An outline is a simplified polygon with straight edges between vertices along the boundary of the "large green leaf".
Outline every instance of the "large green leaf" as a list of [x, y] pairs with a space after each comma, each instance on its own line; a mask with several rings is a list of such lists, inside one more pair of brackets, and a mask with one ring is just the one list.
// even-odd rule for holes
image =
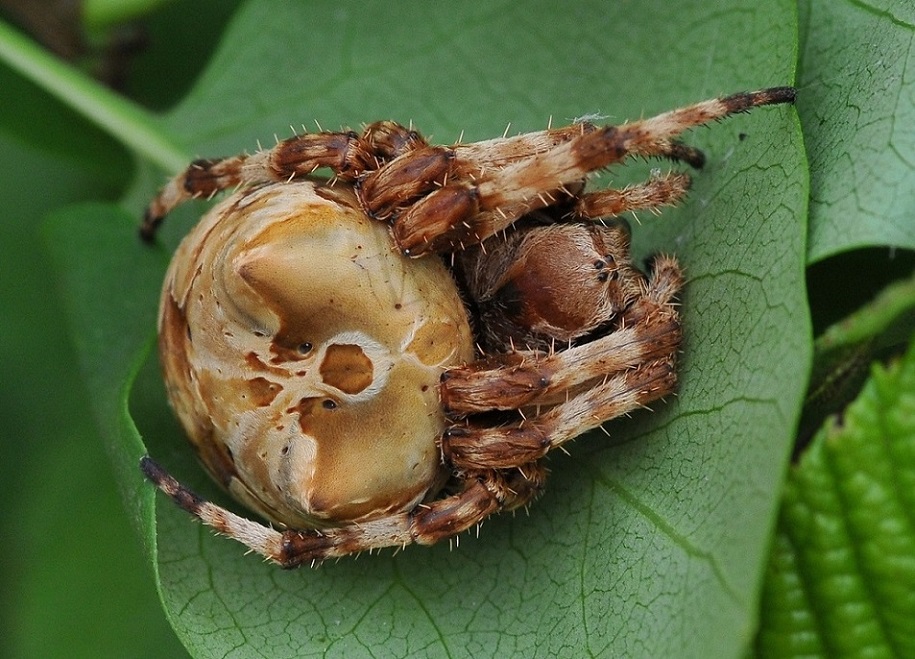
[[909, 0], [895, 0], [818, 2], [814, 0], [800, 0], [801, 42], [798, 109], [803, 123], [810, 164], [811, 188], [809, 258], [811, 263], [840, 252], [865, 246], [915, 247], [915, 77], [912, 73], [915, 62], [915, 5]]
[[[809, 327], [803, 293], [807, 183], [798, 127], [790, 108], [763, 109], [691, 136], [710, 156], [686, 205], [636, 228], [637, 249], [674, 251], [683, 259], [690, 281], [682, 300], [686, 334], [680, 397], [611, 427], [612, 442], [601, 434], [578, 440], [571, 457], [556, 456], [549, 490], [528, 516], [501, 516], [486, 524], [479, 539], [464, 536], [459, 550], [415, 548], [286, 573], [244, 554], [240, 545], [214, 537], [143, 484], [135, 462], [143, 448], [131, 422], [139, 425], [147, 448], [185, 480], [218, 497], [206, 483], [169, 417], [152, 368], [131, 396], [133, 419], [125, 407], [134, 371], [149, 347], [164, 254], [146, 249], [132, 238], [140, 200], [154, 191], [140, 182], [128, 202], [137, 207], [133, 219], [113, 208], [81, 207], [56, 220], [60, 259], [96, 408], [125, 491], [150, 547], [166, 611], [180, 637], [193, 652], [209, 656], [595, 654], [739, 655], [756, 627], [756, 603], [784, 462], [789, 448], [809, 363]], [[734, 1], [723, 11], [702, 2], [313, 4], [251, 2], [240, 12], [221, 48], [191, 95], [165, 119], [168, 140], [185, 144], [189, 152], [206, 156], [252, 148], [287, 126], [317, 119], [327, 128], [377, 119], [413, 120], [426, 133], [444, 141], [498, 136], [511, 121], [513, 132], [599, 111], [615, 122], [724, 93], [791, 82], [795, 57], [794, 5], [790, 1]], [[169, 218], [166, 243], [173, 244], [199, 205]]]
[[3, 556], [0, 560], [0, 657], [65, 658], [112, 656], [153, 657], [181, 650], [171, 630], [159, 613], [160, 607], [143, 554], [125, 517], [111, 467], [87, 410], [88, 403], [59, 303], [51, 264], [44, 253], [40, 232], [42, 217], [56, 206], [88, 198], [117, 196], [129, 172], [129, 153], [70, 110], [4, 67], [0, 67], [0, 86], [3, 90], [0, 135], [0, 201], [4, 210], [0, 222], [0, 492], [3, 502], [0, 535], [3, 539]]
[[877, 364], [857, 400], [841, 416], [829, 419], [792, 472], [786, 487], [773, 554], [768, 568], [762, 602], [763, 617], [757, 648], [764, 657], [837, 656], [904, 657], [915, 655], [915, 456], [915, 343], [905, 357], [885, 368]]

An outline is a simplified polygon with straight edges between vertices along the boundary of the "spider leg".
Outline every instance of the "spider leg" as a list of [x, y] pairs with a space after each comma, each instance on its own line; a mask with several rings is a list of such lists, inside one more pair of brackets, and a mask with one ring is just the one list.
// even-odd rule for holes
[[675, 205], [684, 198], [690, 187], [691, 179], [686, 173], [669, 172], [664, 174], [653, 173], [648, 181], [621, 189], [606, 189], [581, 195], [574, 205], [573, 216], [583, 219], [597, 219], [609, 217], [617, 217], [627, 211], [648, 210], [654, 211], [660, 207]]
[[678, 321], [675, 314], [658, 311], [645, 325], [624, 327], [600, 339], [547, 355], [534, 351], [522, 351], [494, 356], [468, 365], [451, 369], [443, 374], [440, 391], [443, 408], [454, 418], [494, 410], [511, 410], [534, 405], [553, 404], [561, 401], [566, 392], [598, 378], [635, 369], [641, 364], [670, 355], [679, 345]]
[[237, 187], [285, 181], [310, 175], [322, 167], [330, 168], [338, 178], [353, 182], [366, 171], [379, 168], [381, 164], [402, 154], [425, 146], [425, 141], [417, 132], [390, 121], [381, 121], [368, 125], [361, 135], [351, 131], [306, 133], [280, 141], [272, 148], [249, 155], [241, 155], [224, 158], [195, 160], [182, 172], [170, 180], [149, 204], [139, 234], [147, 242], [151, 241], [165, 216], [178, 205], [194, 198], [209, 198], [221, 191]]
[[[600, 127], [588, 121], [581, 121], [565, 127], [536, 131], [510, 137], [498, 138], [472, 143], [451, 145], [455, 158], [473, 179], [481, 178], [487, 170], [498, 169], [533, 156], [545, 153], [558, 146], [584, 134], [600, 130]], [[652, 155], [686, 163], [698, 169], [704, 165], [704, 155], [701, 150], [674, 140], [668, 140], [659, 144], [657, 152]]]
[[[565, 127], [533, 132], [508, 138], [502, 138], [467, 144], [457, 144], [450, 147], [428, 147], [422, 150], [416, 149], [368, 174], [359, 182], [360, 198], [367, 213], [377, 219], [387, 220], [400, 215], [425, 196], [448, 184], [449, 180], [466, 181], [483, 181], [491, 173], [532, 158], [546, 156], [557, 147], [584, 135], [598, 131], [599, 127], [587, 122]], [[665, 142], [659, 146], [655, 155], [687, 162], [696, 167], [702, 167], [705, 158], [700, 150], [676, 142]], [[462, 188], [458, 186], [452, 193], [441, 195], [446, 198], [435, 200], [439, 207], [458, 204], [452, 212], [468, 212], [460, 196]], [[405, 241], [402, 246], [409, 251], [410, 247]]]
[[469, 422], [465, 425], [455, 425], [447, 429], [442, 438], [442, 452], [445, 459], [457, 469], [506, 469], [540, 459], [550, 451], [613, 418], [627, 414], [673, 392], [676, 381], [673, 357], [646, 364], [606, 379], [603, 383], [588, 389], [564, 402], [551, 407], [549, 411], [517, 423], [495, 427], [486, 424]]
[[652, 157], [662, 157], [671, 160], [685, 163], [696, 169], [701, 169], [705, 163], [705, 155], [700, 149], [688, 145], [676, 140], [669, 140], [658, 143], [658, 148], [656, 152], [652, 154]]
[[457, 469], [506, 468], [539, 459], [549, 451], [611, 419], [628, 413], [673, 392], [676, 384], [675, 359], [680, 343], [679, 316], [673, 299], [682, 285], [682, 273], [675, 259], [661, 255], [653, 261], [651, 275], [643, 295], [623, 314], [621, 328], [585, 344], [547, 355], [535, 353], [510, 353], [446, 371], [440, 386], [442, 405], [454, 417], [490, 411], [547, 406], [547, 411], [517, 422], [495, 427], [471, 419], [449, 427], [441, 440], [443, 454]]
[[776, 87], [750, 92], [743, 92], [724, 97], [704, 101], [660, 114], [654, 117], [626, 124], [621, 127], [625, 134], [627, 152], [634, 155], [670, 157], [670, 150], [678, 148], [678, 143], [672, 141], [676, 136], [693, 127], [709, 123], [760, 106], [795, 102], [796, 90], [792, 87]]
[[504, 472], [489, 469], [468, 473], [462, 478], [463, 486], [456, 494], [421, 504], [411, 511], [365, 522], [317, 530], [277, 530], [236, 514], [202, 498], [183, 485], [149, 457], [143, 457], [140, 466], [147, 478], [178, 505], [218, 533], [236, 540], [267, 559], [285, 568], [293, 568], [305, 563], [316, 564], [326, 559], [386, 547], [400, 547], [413, 543], [429, 545], [478, 525], [488, 516], [503, 509], [509, 510], [526, 504], [541, 491], [546, 475], [545, 469], [536, 463]]
[[[622, 161], [630, 155], [682, 158], [688, 162], [699, 153], [674, 141], [678, 135], [691, 128], [763, 105], [794, 102], [795, 90], [787, 86], [753, 92], [746, 92], [702, 102], [631, 123], [591, 130], [579, 126], [577, 135], [547, 150], [531, 152], [503, 167], [488, 169], [467, 179], [442, 180], [440, 186], [393, 217], [392, 232], [397, 243], [406, 254], [418, 256], [431, 252], [452, 251], [477, 243], [505, 229], [521, 217], [535, 210], [554, 204], [568, 186], [575, 184], [593, 172]], [[456, 173], [467, 167], [452, 166], [451, 172]]]

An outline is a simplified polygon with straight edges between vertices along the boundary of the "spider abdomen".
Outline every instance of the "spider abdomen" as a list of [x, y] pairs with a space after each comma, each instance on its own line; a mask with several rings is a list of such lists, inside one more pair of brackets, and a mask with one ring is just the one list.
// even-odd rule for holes
[[218, 481], [250, 507], [277, 523], [297, 528], [360, 520], [410, 509], [441, 486], [441, 466], [436, 442], [445, 424], [438, 397], [438, 379], [445, 368], [473, 359], [471, 332], [454, 280], [437, 258], [410, 260], [396, 251], [385, 225], [365, 217], [349, 187], [332, 188], [307, 181], [256, 188], [234, 195], [213, 209], [183, 242], [166, 277], [160, 316], [160, 350], [169, 396], [205, 465]]

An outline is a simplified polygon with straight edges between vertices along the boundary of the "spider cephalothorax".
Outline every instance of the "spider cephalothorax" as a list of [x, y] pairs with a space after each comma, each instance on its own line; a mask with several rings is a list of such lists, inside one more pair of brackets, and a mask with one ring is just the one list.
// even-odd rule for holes
[[[471, 144], [431, 146], [416, 132], [385, 120], [362, 131], [298, 135], [256, 155], [197, 161], [168, 184], [150, 206], [141, 234], [150, 240], [163, 216], [181, 201], [235, 187], [240, 189], [209, 212], [179, 246], [165, 279], [160, 310], [160, 352], [170, 399], [209, 473], [244, 504], [285, 529], [276, 530], [238, 516], [194, 495], [148, 457], [141, 462], [145, 473], [167, 494], [210, 526], [285, 567], [380, 547], [432, 543], [478, 524], [491, 513], [528, 504], [544, 486], [544, 455], [580, 434], [673, 392], [681, 329], [674, 299], [683, 282], [676, 259], [658, 255], [644, 274], [630, 259], [628, 226], [614, 218], [627, 211], [656, 208], [680, 201], [690, 184], [686, 174], [654, 175], [641, 185], [587, 192], [586, 175], [633, 155], [663, 157], [701, 166], [702, 153], [675, 140], [683, 130], [753, 107], [794, 101], [793, 88], [775, 88], [712, 100], [628, 124], [600, 128], [587, 123]], [[332, 169], [330, 180], [312, 177], [323, 166]]]

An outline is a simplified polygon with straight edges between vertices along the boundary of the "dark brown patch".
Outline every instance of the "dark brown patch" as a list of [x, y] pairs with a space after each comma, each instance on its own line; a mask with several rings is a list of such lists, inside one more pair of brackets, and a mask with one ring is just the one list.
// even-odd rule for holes
[[183, 186], [186, 191], [193, 196], [208, 197], [223, 189], [240, 184], [240, 174], [231, 172], [225, 165], [229, 160], [234, 162], [235, 158], [218, 158], [216, 159], [199, 159], [192, 162], [185, 172]]
[[143, 456], [140, 461], [140, 467], [145, 476], [165, 494], [171, 498], [176, 504], [193, 515], [198, 515], [206, 501], [198, 495], [181, 484], [159, 464], [148, 456]]
[[667, 151], [664, 155], [668, 158], [686, 163], [696, 169], [702, 169], [705, 163], [705, 154], [700, 150], [694, 147], [684, 144], [680, 142], [674, 141], [670, 145]]
[[327, 349], [320, 367], [320, 373], [324, 383], [348, 394], [357, 394], [369, 386], [373, 380], [373, 363], [360, 346], [351, 344], [332, 344]]
[[535, 422], [524, 422], [507, 426], [469, 425], [454, 426], [446, 430], [442, 437], [441, 446], [442, 456], [448, 463], [459, 469], [510, 469], [524, 463], [535, 461], [546, 455], [551, 446], [549, 427], [542, 428]]
[[159, 340], [160, 354], [164, 370], [176, 376], [183, 386], [190, 380], [190, 364], [188, 352], [188, 345], [191, 341], [190, 329], [184, 310], [171, 295], [167, 295], [162, 307], [161, 314]]
[[257, 407], [266, 407], [270, 405], [279, 393], [283, 390], [282, 386], [263, 377], [256, 377], [246, 381], [248, 391], [247, 396]]
[[469, 244], [476, 242], [476, 228], [464, 221], [478, 214], [480, 207], [479, 191], [476, 187], [463, 184], [453, 184], [440, 188], [418, 201], [395, 220], [392, 229], [393, 234], [398, 245], [405, 253], [416, 256], [447, 248], [465, 241]]
[[379, 121], [366, 126], [361, 139], [368, 150], [384, 161], [392, 159], [420, 148], [428, 146], [427, 142], [417, 131], [408, 129], [394, 121]]
[[[553, 370], [542, 362], [531, 360], [512, 364], [513, 354], [497, 355], [493, 360], [479, 361], [467, 366], [450, 369], [442, 379], [440, 386], [441, 403], [446, 412], [454, 416], [499, 409], [506, 410], [521, 408], [542, 395], [550, 388]], [[494, 371], [499, 374], [497, 378], [492, 377]]]
[[426, 506], [419, 507], [413, 512], [411, 534], [417, 544], [432, 544], [446, 537], [452, 536], [473, 526], [500, 508], [500, 503], [482, 482], [474, 482], [458, 495], [436, 501]]
[[321, 424], [320, 418], [315, 418], [324, 413], [333, 412], [322, 404], [328, 399], [324, 397], [304, 397], [296, 405], [286, 410], [287, 413], [295, 414], [299, 414], [299, 425], [304, 435], [311, 437], [315, 437], [315, 428]]
[[797, 92], [794, 87], [774, 87], [759, 91], [738, 93], [722, 98], [721, 102], [729, 114], [746, 111], [757, 106], [795, 102]]
[[444, 183], [449, 173], [453, 155], [452, 150], [442, 147], [424, 147], [408, 153], [391, 161], [388, 165], [369, 174], [359, 185], [359, 192], [366, 212], [372, 217], [379, 219], [387, 219], [398, 209], [425, 195]]
[[270, 345], [270, 351], [275, 356], [270, 359], [271, 363], [276, 364], [300, 361], [308, 358], [311, 350], [302, 349], [307, 345], [311, 345], [311, 343], [306, 341], [302, 341], [300, 337], [290, 335], [284, 326], [273, 339]]
[[319, 168], [326, 167], [342, 173], [352, 168], [361, 169], [361, 164], [351, 163], [347, 160], [353, 144], [358, 141], [358, 135], [353, 132], [327, 132], [303, 134], [283, 141], [275, 147], [271, 160], [271, 165], [279, 180], [300, 176], [309, 175]]
[[268, 364], [261, 359], [255, 352], [251, 351], [245, 355], [245, 363], [248, 368], [256, 372], [269, 373], [280, 376], [285, 376], [288, 374], [284, 369]]
[[614, 126], [608, 126], [599, 130], [582, 135], [572, 143], [572, 149], [577, 163], [582, 169], [590, 171], [598, 170], [611, 164], [622, 160], [627, 154], [623, 139], [621, 139], [620, 130]]

